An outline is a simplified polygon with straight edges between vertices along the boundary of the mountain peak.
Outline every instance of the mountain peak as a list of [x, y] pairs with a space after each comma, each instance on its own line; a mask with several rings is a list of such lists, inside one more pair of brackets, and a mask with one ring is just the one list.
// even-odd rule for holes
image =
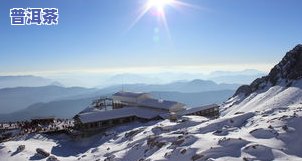
[[289, 80], [295, 80], [301, 78], [302, 74], [302, 44], [300, 44], [295, 47], [295, 48], [288, 52], [286, 54], [280, 62], [273, 68], [269, 74], [269, 81], [273, 83], [271, 84], [275, 84], [277, 80], [281, 78]]
[[302, 44], [298, 44], [293, 50], [301, 50], [302, 48]]
[[290, 85], [293, 80], [297, 80], [302, 78], [302, 44], [298, 44], [298, 45], [288, 52], [286, 54], [280, 62], [271, 69], [270, 73], [266, 76], [257, 79], [253, 81], [250, 85], [246, 85], [239, 87], [235, 94], [236, 95], [242, 93], [246, 96], [255, 91], [263, 88], [267, 85], [271, 85], [273, 86], [277, 85], [279, 81], [284, 80]]

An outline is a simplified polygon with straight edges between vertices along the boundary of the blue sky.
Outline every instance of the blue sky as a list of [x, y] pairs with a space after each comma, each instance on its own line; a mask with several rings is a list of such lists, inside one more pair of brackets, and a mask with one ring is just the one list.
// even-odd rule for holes
[[[112, 71], [127, 72], [147, 71], [158, 72], [168, 69], [180, 71], [237, 70], [248, 68], [254, 68], [266, 71], [279, 61], [285, 54], [289, 50], [301, 42], [302, 34], [301, 8], [302, 0], [178, 0], [183, 2], [196, 5], [199, 9], [184, 7], [177, 9], [170, 6], [164, 7], [170, 31], [171, 38], [163, 25], [154, 14], [152, 9], [134, 26], [129, 31], [128, 29], [138, 14], [139, 9], [145, 4], [147, 0], [0, 0], [0, 74], [31, 74], [52, 72], [56, 73], [65, 72], [108, 72]], [[28, 8], [26, 7], [58, 8], [60, 15], [58, 26], [11, 26], [9, 12], [10, 8]]]

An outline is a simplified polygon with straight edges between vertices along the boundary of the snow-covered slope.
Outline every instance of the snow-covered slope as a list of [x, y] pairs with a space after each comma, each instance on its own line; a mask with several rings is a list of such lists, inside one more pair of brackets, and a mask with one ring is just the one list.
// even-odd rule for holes
[[222, 115], [231, 115], [239, 112], [264, 111], [273, 111], [276, 109], [286, 109], [292, 106], [302, 106], [302, 80], [297, 80], [299, 81], [294, 81], [290, 87], [286, 86], [285, 82], [283, 82], [278, 85], [273, 86], [268, 88], [268, 87], [265, 88], [252, 93], [246, 97], [242, 94], [237, 95], [226, 101], [222, 108]]
[[[302, 140], [300, 136], [302, 132], [301, 122], [302, 118], [301, 107], [292, 107], [292, 111], [284, 109], [276, 111], [271, 115], [267, 116], [263, 114], [252, 112], [223, 117], [215, 120], [209, 120], [203, 117], [191, 116], [186, 117], [178, 122], [171, 122], [167, 120], [142, 124], [143, 123], [133, 123], [115, 128], [107, 132], [106, 135], [98, 135], [80, 140], [75, 141], [64, 135], [49, 136], [38, 134], [22, 137], [8, 142], [0, 143], [0, 160], [6, 161], [15, 160], [50, 160], [49, 157], [42, 157], [37, 155], [36, 148], [40, 148], [50, 153], [51, 158], [56, 158], [60, 160], [77, 160], [136, 161], [140, 160], [143, 161], [168, 160], [172, 161], [215, 160], [274, 160], [301, 160], [302, 154], [301, 148]], [[20, 152], [17, 150], [20, 145], [25, 145], [25, 149]]]

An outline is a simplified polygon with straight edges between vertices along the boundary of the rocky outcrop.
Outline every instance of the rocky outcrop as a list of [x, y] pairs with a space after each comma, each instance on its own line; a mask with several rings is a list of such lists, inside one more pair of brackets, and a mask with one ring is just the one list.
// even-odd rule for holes
[[54, 156], [49, 156], [46, 161], [60, 161]]
[[37, 154], [44, 158], [48, 157], [49, 155], [50, 157], [50, 153], [46, 152], [44, 149], [38, 148], [36, 150]]
[[259, 78], [254, 81], [249, 85], [244, 85], [238, 88], [234, 96], [241, 94], [243, 94], [247, 96], [256, 91], [265, 88], [265, 86], [269, 85], [273, 86], [277, 85], [279, 80], [284, 79], [290, 85], [293, 80], [301, 79], [302, 77], [302, 44], [298, 44], [295, 48], [288, 52], [286, 54], [282, 60], [275, 66], [271, 69], [270, 73], [266, 76]]
[[271, 71], [269, 74], [269, 76], [268, 80], [274, 84], [277, 80], [281, 78], [285, 79], [292, 80], [300, 79], [302, 75], [302, 45], [300, 44], [301, 45], [297, 45], [293, 50], [289, 51], [281, 61], [281, 62], [276, 65]]
[[17, 152], [23, 152], [21, 151], [25, 150], [25, 145], [20, 145], [19, 147], [18, 145]]
[[241, 94], [245, 94], [243, 95], [248, 96], [251, 92], [252, 91], [249, 85], [243, 85], [239, 87], [235, 93], [234, 96]]

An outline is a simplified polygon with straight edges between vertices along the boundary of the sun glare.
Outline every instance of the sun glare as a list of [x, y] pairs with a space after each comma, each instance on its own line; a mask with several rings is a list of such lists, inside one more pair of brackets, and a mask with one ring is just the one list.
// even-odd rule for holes
[[151, 8], [155, 7], [158, 11], [162, 11], [166, 5], [168, 5], [172, 4], [174, 0], [148, 0], [147, 4], [147, 8], [151, 9]]
[[140, 10], [138, 15], [134, 21], [129, 27], [128, 30], [135, 26], [136, 23], [145, 15], [149, 12], [151, 11], [155, 11], [156, 14], [152, 14], [158, 17], [160, 21], [163, 25], [168, 34], [169, 38], [171, 38], [167, 20], [166, 15], [166, 10], [169, 9], [165, 7], [169, 6], [177, 9], [181, 9], [183, 7], [195, 8], [195, 9], [199, 7], [194, 5], [193, 5], [183, 2], [181, 1], [183, 0], [145, 0], [145, 2], [141, 9]]

